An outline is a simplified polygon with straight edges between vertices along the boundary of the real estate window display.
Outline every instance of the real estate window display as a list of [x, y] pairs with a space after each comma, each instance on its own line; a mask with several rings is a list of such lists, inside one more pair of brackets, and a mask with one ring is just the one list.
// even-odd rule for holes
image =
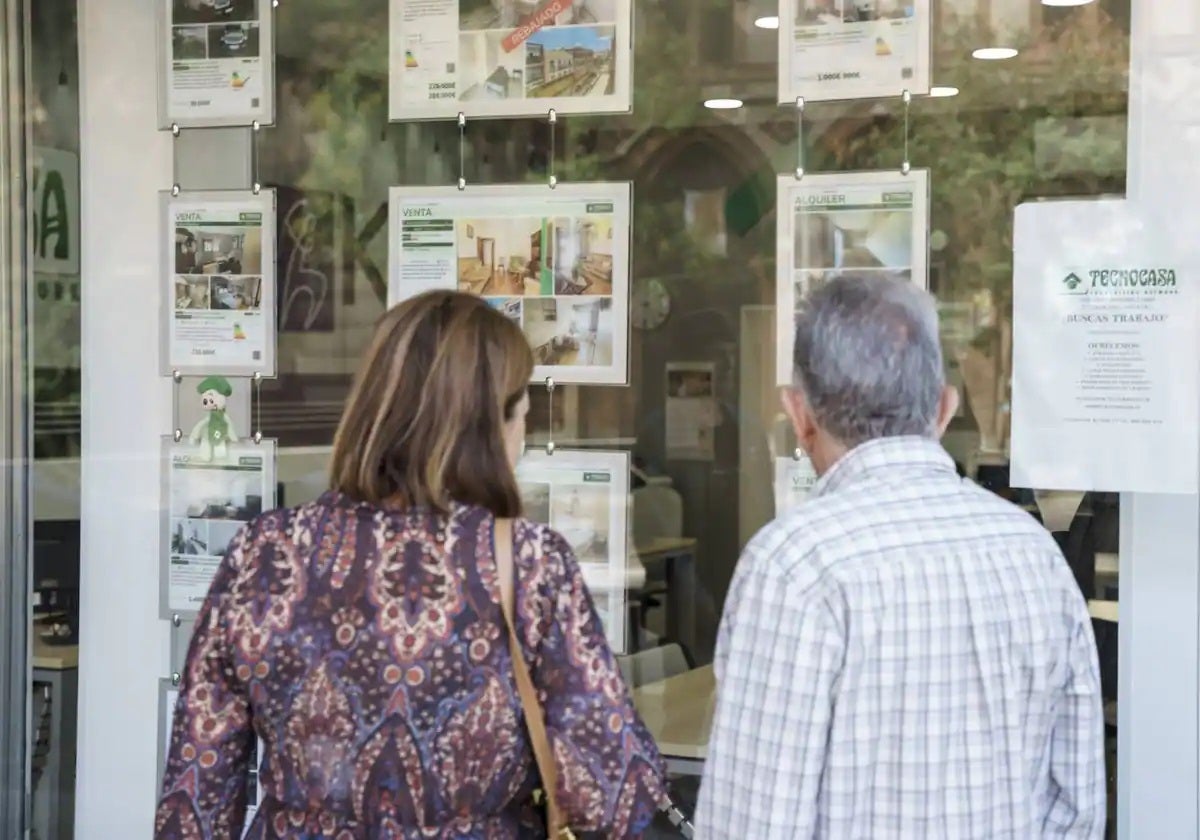
[[[466, 167], [472, 183], [542, 182], [549, 173], [552, 131], [560, 179], [633, 181], [632, 290], [655, 279], [670, 315], [630, 331], [630, 387], [559, 386], [552, 415], [547, 394], [537, 394], [530, 439], [629, 451], [633, 472], [635, 549], [672, 539], [693, 540], [699, 585], [693, 602], [682, 604], [653, 568], [633, 600], [631, 625], [651, 652], [664, 637], [664, 614], [671, 606], [692, 612], [696, 638], [661, 655], [642, 680], [678, 669], [694, 672], [710, 660], [720, 605], [745, 537], [772, 514], [773, 461], [794, 449], [774, 406], [772, 308], [775, 301], [773, 178], [796, 158], [795, 115], [773, 104], [774, 32], [753, 25], [765, 10], [746, 3], [695, 4], [677, 1], [637, 7], [633, 112], [618, 116], [565, 115], [552, 130], [543, 119], [471, 121], [466, 132]], [[930, 286], [940, 299], [950, 372], [967, 390], [967, 403], [947, 442], [965, 472], [1036, 511], [1039, 498], [1007, 487], [1003, 454], [1003, 379], [1010, 303], [1008, 221], [1015, 203], [1034, 197], [1122, 192], [1125, 95], [1119, 79], [1127, 64], [1128, 4], [1099, 3], [1073, 13], [1030, 4], [1021, 57], [1008, 67], [973, 64], [968, 55], [992, 22], [943, 10], [934, 23], [935, 74], [961, 91], [956, 97], [914, 103], [910, 157], [931, 169]], [[391, 184], [451, 184], [458, 173], [458, 131], [450, 123], [386, 123], [386, 4], [293, 1], [278, 21], [278, 126], [264, 132], [260, 150], [262, 180], [281, 189], [280, 214], [302, 231], [305, 270], [280, 279], [280, 378], [264, 386], [264, 426], [280, 437], [283, 504], [300, 503], [319, 486], [304, 469], [289, 470], [287, 449], [328, 445], [354, 361], [386, 299], [387, 243], [377, 224]], [[903, 143], [896, 102], [810, 105], [805, 140], [809, 170], [895, 169]], [[713, 456], [709, 461], [676, 461], [667, 456], [665, 363], [696, 361], [714, 366]], [[1114, 500], [1093, 494], [1061, 531], [1079, 581], [1099, 600], [1115, 600], [1116, 582], [1100, 555], [1113, 553]], [[595, 74], [596, 58], [533, 41], [520, 68], [490, 68], [475, 96], [494, 98], [555, 83]], [[479, 266], [489, 269], [483, 284], [525, 282], [519, 263], [477, 231]], [[702, 108], [713, 88], [744, 97], [744, 107], [730, 117]], [[513, 4], [479, 3], [478, 15], [524, 13]], [[700, 194], [720, 213], [688, 214]], [[603, 233], [584, 236], [588, 253], [602, 253]], [[715, 61], [699, 46], [715, 40], [728, 60]], [[965, 381], [979, 368], [986, 387], [982, 392]], [[982, 431], [994, 437], [1000, 452], [978, 445]]]

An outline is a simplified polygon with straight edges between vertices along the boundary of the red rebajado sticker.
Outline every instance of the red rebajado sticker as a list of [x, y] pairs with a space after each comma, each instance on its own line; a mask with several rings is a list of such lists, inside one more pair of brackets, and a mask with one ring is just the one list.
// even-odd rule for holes
[[559, 14], [571, 8], [574, 0], [547, 0], [547, 2], [531, 15], [526, 20], [504, 39], [502, 46], [505, 52], [511, 52], [521, 45], [533, 35], [545, 26], [554, 22]]

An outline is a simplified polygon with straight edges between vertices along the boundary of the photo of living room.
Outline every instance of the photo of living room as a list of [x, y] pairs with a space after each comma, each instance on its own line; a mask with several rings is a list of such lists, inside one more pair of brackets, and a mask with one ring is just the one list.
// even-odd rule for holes
[[882, 210], [801, 212], [795, 217], [794, 254], [795, 269], [906, 268], [912, 265], [912, 214], [910, 210]]
[[175, 274], [190, 274], [262, 275], [262, 226], [235, 226], [216, 225], [208, 226], [201, 224], [175, 227]]
[[486, 297], [536, 295], [541, 293], [542, 222], [540, 218], [493, 218], [460, 220], [456, 223], [459, 290]]
[[551, 498], [550, 525], [564, 537], [574, 550], [577, 558], [581, 564], [591, 563], [607, 566], [609, 559], [610, 487], [606, 484], [577, 484], [557, 487]]
[[[459, 31], [495, 29], [511, 29], [520, 25], [545, 6], [545, 0], [459, 0]], [[558, 26], [576, 24], [614, 22], [616, 17], [616, 0], [573, 0], [546, 25]]]
[[524, 331], [534, 350], [535, 364], [542, 366], [610, 366], [613, 358], [613, 318], [611, 298], [601, 298], [584, 302], [561, 298], [531, 298], [524, 301]]
[[224, 469], [219, 465], [212, 467], [174, 467], [171, 479], [171, 516], [177, 519], [227, 520], [247, 523], [263, 512], [263, 494], [257, 486], [261, 480], [261, 473]]
[[550, 263], [554, 271], [554, 293], [560, 295], [611, 295], [613, 291], [613, 232], [612, 217], [607, 215], [589, 215], [572, 218], [555, 218], [549, 228], [552, 245]]
[[530, 36], [525, 45], [526, 88], [529, 96], [538, 98], [612, 95], [614, 88], [614, 50], [615, 28], [611, 26], [574, 26], [545, 28]]
[[503, 31], [487, 32], [467, 32], [459, 35], [458, 83], [462, 101], [496, 100], [520, 98], [525, 97], [525, 62], [522, 50], [516, 49], [509, 52], [504, 49], [503, 42], [507, 34]]

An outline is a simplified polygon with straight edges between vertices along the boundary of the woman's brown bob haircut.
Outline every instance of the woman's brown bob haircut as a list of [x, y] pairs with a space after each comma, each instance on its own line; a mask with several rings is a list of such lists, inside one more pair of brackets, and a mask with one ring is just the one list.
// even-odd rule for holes
[[502, 518], [520, 516], [520, 496], [504, 443], [503, 426], [525, 394], [533, 369], [533, 353], [519, 326], [479, 298], [458, 292], [428, 292], [399, 304], [384, 315], [363, 358], [334, 441], [331, 474], [333, 488], [353, 499], [381, 506], [428, 507], [445, 513], [453, 502], [483, 506]]

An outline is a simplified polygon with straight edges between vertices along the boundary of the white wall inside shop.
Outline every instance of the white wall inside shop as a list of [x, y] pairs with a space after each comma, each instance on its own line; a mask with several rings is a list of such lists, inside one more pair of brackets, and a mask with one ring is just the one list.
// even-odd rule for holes
[[[1121, 533], [1118, 752], [1119, 838], [1194, 838], [1200, 835], [1200, 698], [1198, 692], [1200, 653], [1200, 500], [1195, 496], [1125, 495], [1121, 497]], [[1200, 6], [1196, 0], [1132, 0], [1131, 64], [1127, 195], [1130, 201], [1154, 206], [1162, 218], [1176, 220], [1168, 235], [1178, 243], [1191, 243], [1195, 237], [1195, 197], [1200, 185]]]
[[159, 191], [171, 185], [171, 134], [156, 131], [157, 88], [155, 4], [140, 0], [81, 0], [78, 19], [82, 73], [82, 373], [81, 625], [76, 837], [82, 840], [152, 837], [157, 763], [157, 682], [164, 674], [169, 654], [166, 624], [158, 619], [159, 435], [170, 431], [171, 385], [158, 372]]

